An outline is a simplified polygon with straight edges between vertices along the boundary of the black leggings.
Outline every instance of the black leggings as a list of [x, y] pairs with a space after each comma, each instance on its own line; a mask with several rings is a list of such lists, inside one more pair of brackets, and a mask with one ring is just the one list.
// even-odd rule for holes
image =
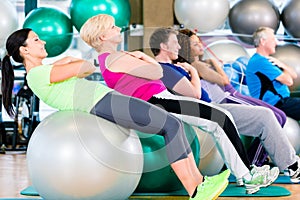
[[156, 97], [152, 97], [148, 102], [163, 108], [167, 111], [173, 113], [187, 115], [191, 116], [198, 117], [216, 122], [224, 131], [235, 148], [245, 165], [250, 169], [251, 167], [245, 148], [240, 138], [235, 126], [229, 117], [222, 111], [197, 101], [187, 100], [180, 100], [160, 98]]
[[191, 149], [185, 134], [183, 125], [179, 119], [164, 110], [157, 107], [145, 101], [135, 98], [123, 95], [116, 92], [110, 92], [103, 97], [94, 107], [90, 113], [98, 116], [108, 120], [126, 128], [131, 129], [137, 130], [142, 132], [154, 134], [158, 134], [163, 136], [165, 140], [166, 149], [169, 162], [172, 163], [185, 158], [191, 153]]

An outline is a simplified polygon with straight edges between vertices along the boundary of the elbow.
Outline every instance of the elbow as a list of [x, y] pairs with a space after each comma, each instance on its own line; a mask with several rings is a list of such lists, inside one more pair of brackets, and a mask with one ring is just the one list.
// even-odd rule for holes
[[201, 99], [201, 94], [202, 96], [201, 91], [202, 90], [198, 90], [200, 91], [194, 94], [194, 98], [199, 99]]
[[163, 76], [163, 70], [161, 66], [159, 64], [159, 69], [156, 71], [158, 72], [157, 75], [158, 78], [156, 79], [161, 79]]
[[299, 76], [295, 73], [293, 76], [293, 79], [297, 79], [298, 77]]
[[223, 82], [223, 86], [230, 84], [230, 80], [228, 78], [224, 78]]
[[292, 78], [291, 80], [287, 81], [285, 84], [290, 87], [291, 86], [292, 86], [294, 82], [293, 82]]

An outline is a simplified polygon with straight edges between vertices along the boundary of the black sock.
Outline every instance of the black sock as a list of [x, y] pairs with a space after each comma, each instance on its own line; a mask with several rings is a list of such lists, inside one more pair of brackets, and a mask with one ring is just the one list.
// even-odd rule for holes
[[298, 168], [298, 161], [296, 161], [296, 162], [288, 167], [288, 169], [290, 169], [294, 171], [296, 171]]
[[197, 186], [194, 192], [191, 197], [192, 198], [194, 198], [196, 196], [197, 192]]

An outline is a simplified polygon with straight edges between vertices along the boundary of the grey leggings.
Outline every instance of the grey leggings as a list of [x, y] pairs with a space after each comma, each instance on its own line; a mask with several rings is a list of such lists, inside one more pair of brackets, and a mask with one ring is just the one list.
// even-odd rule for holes
[[145, 133], [158, 134], [163, 136], [165, 141], [166, 149], [168, 158], [170, 163], [172, 163], [185, 158], [191, 153], [191, 149], [186, 137], [184, 130], [183, 125], [179, 119], [162, 109], [158, 107], [139, 99], [123, 95], [114, 91], [105, 95], [93, 108], [90, 113], [98, 116], [108, 120], [126, 128], [131, 129], [137, 130]]

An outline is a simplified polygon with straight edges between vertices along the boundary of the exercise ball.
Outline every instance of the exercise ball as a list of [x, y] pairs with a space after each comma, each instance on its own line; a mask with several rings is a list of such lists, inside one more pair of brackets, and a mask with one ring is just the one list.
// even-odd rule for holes
[[294, 148], [297, 154], [300, 154], [300, 129], [299, 122], [289, 117], [287, 117], [287, 120], [283, 128], [283, 129], [287, 136], [291, 144]]
[[73, 37], [73, 27], [70, 18], [66, 14], [59, 10], [54, 8], [46, 7], [42, 7], [32, 10], [26, 17], [23, 26], [25, 28], [30, 28], [39, 35], [40, 39], [45, 41], [46, 45], [45, 47], [48, 53], [48, 57], [53, 57], [59, 55], [64, 52], [68, 49], [72, 41]]
[[16, 9], [16, 7], [8, 0], [1, 0], [0, 3], [0, 44], [0, 48], [4, 46], [6, 41], [7, 37], [18, 28], [18, 15]]
[[218, 174], [222, 169], [224, 165], [224, 162], [222, 157], [218, 150], [215, 142], [211, 134], [207, 133], [196, 127], [193, 127], [197, 135], [200, 145], [200, 162], [198, 166], [199, 169], [202, 175], [210, 176]]
[[233, 87], [239, 86], [241, 77], [241, 73], [232, 67], [231, 63], [226, 63], [223, 68], [223, 69], [230, 81]]
[[280, 23], [280, 13], [278, 9], [271, 1], [267, 0], [243, 0], [238, 2], [231, 8], [228, 16], [229, 20], [229, 25], [233, 33], [242, 34], [246, 36], [237, 36], [241, 41], [253, 45], [252, 35], [255, 31], [255, 30], [261, 26], [265, 26], [275, 29], [275, 33], [279, 27]]
[[209, 32], [221, 27], [224, 23], [227, 18], [229, 12], [230, 6], [228, 0], [213, 0], [215, 1], [207, 0], [175, 0], [174, 5], [174, 12], [178, 22], [182, 24], [187, 28], [191, 29], [195, 29], [199, 32]]
[[131, 14], [131, 10], [129, 0], [120, 0], [116, 1], [108, 0], [72, 0], [70, 7], [70, 12], [71, 20], [73, 24], [78, 31], [80, 31], [82, 25], [90, 18], [96, 15], [101, 14], [107, 14], [113, 16], [115, 19], [116, 26], [120, 27], [124, 31], [129, 25]]
[[[207, 45], [204, 51], [203, 59], [214, 58], [215, 56], [219, 59], [226, 63], [235, 61], [236, 59], [242, 56], [249, 57], [249, 55], [245, 48], [242, 45], [235, 41], [231, 40], [225, 40], [221, 39], [223, 40], [218, 40], [211, 43]], [[211, 53], [212, 51], [213, 53], [213, 54]]]
[[[159, 135], [151, 135], [141, 132], [137, 132], [142, 144], [144, 155], [144, 167], [142, 176], [137, 188], [135, 192], [166, 192], [175, 191], [179, 190], [184, 189], [181, 183], [173, 170], [170, 166], [169, 162], [167, 158], [165, 146], [165, 142], [163, 136]], [[199, 161], [200, 145], [196, 134], [191, 126], [185, 123], [184, 122], [184, 127], [186, 135], [188, 140], [191, 146], [195, 161], [198, 166]]]
[[1, 62], [4, 57], [6, 53], [6, 52], [5, 48], [0, 48], [0, 61], [1, 59]]
[[300, 37], [300, 12], [299, 14], [300, 6], [300, 1], [298, 0], [289, 0], [282, 10], [281, 15], [281, 20], [285, 30], [289, 35], [293, 37], [298, 38]]
[[123, 199], [127, 199], [133, 192], [138, 184], [142, 173], [143, 165], [143, 155], [141, 143], [135, 132], [121, 127], [106, 120], [87, 113], [76, 111], [58, 111], [46, 117], [36, 128], [29, 142], [27, 153], [27, 164], [30, 176], [33, 186], [43, 199], [60, 199], [64, 200], [75, 199], [93, 199], [97, 200], [102, 199], [114, 199], [118, 200]]
[[300, 48], [298, 45], [290, 43], [287, 43], [283, 45], [279, 45], [276, 47], [276, 51], [275, 54], [271, 55], [273, 56], [294, 69], [298, 75], [296, 79], [294, 79], [294, 83], [290, 88], [291, 91], [299, 91], [300, 89]]

